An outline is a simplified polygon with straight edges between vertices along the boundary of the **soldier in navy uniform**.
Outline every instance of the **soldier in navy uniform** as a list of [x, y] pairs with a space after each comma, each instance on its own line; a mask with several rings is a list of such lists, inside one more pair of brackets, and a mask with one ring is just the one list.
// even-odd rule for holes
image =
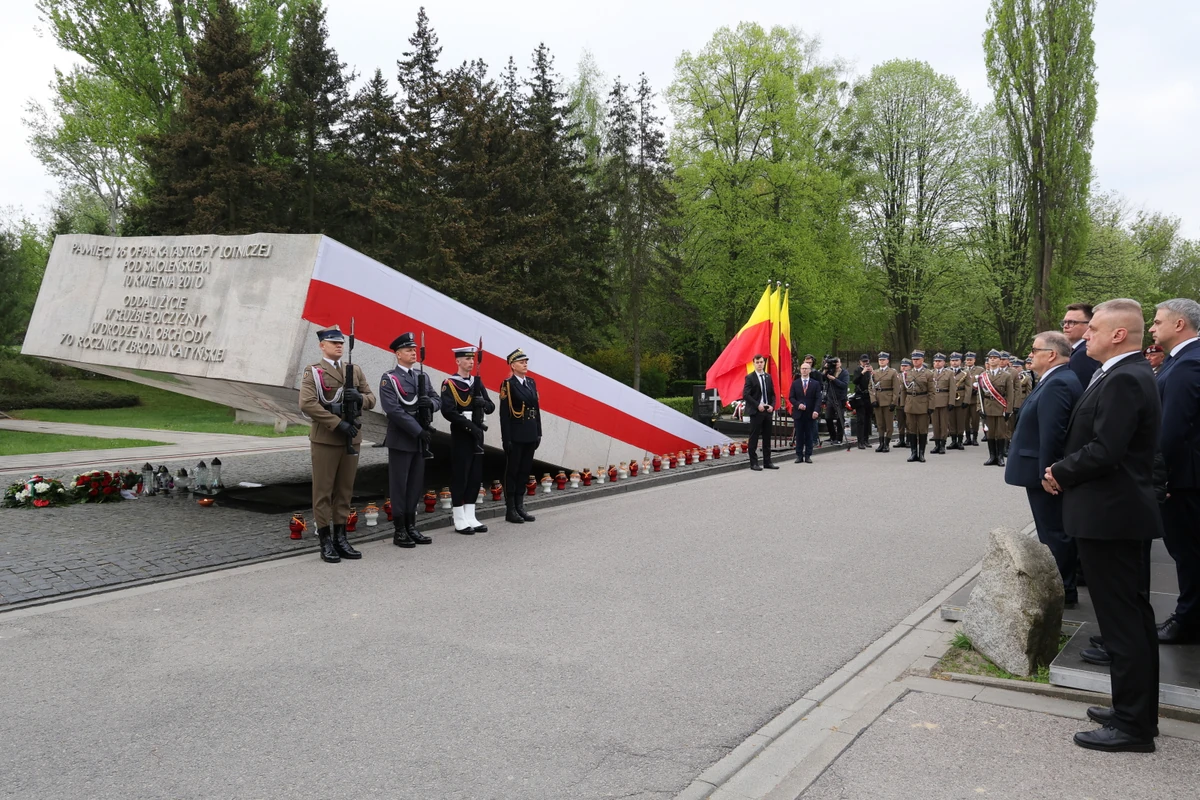
[[524, 495], [525, 477], [530, 473], [535, 452], [541, 440], [542, 430], [538, 393], [533, 378], [528, 376], [528, 356], [518, 349], [508, 355], [507, 360], [513, 374], [502, 383], [500, 390], [500, 417], [503, 447], [506, 455], [505, 490], [507, 512], [505, 519], [511, 523], [533, 522], [535, 518], [524, 510]]
[[472, 375], [476, 361], [476, 346], [454, 347], [457, 372], [444, 380], [441, 389], [441, 414], [451, 425], [451, 475], [450, 484], [454, 530], [465, 535], [485, 532], [489, 529], [475, 517], [475, 506], [482, 480], [482, 469], [484, 454], [484, 433], [488, 429], [483, 416], [495, 412], [495, 406], [480, 378]]
[[417, 358], [417, 348], [412, 332], [402, 334], [391, 343], [390, 348], [395, 354], [397, 366], [382, 376], [380, 384], [380, 404], [389, 422], [384, 444], [388, 449], [389, 494], [393, 505], [393, 544], [406, 549], [432, 542], [415, 527], [417, 507], [423, 492], [425, 461], [423, 454], [431, 439], [432, 431], [424, 429], [420, 421], [422, 411], [428, 420], [440, 406], [440, 399], [432, 392], [428, 377], [414, 369]]

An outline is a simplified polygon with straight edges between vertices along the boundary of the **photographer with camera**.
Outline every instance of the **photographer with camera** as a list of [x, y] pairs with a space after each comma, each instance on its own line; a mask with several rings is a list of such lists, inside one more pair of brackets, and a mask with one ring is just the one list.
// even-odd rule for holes
[[849, 375], [841, 366], [841, 359], [833, 355], [826, 355], [820, 373], [825, 385], [826, 403], [826, 423], [831, 445], [840, 445], [844, 443], [844, 412], [848, 394]]
[[860, 356], [859, 366], [856, 370], [852, 379], [855, 389], [854, 395], [851, 402], [856, 415], [856, 424], [855, 433], [857, 440], [857, 449], [867, 449], [872, 427], [872, 412], [870, 394], [870, 388], [873, 372], [868, 355], [864, 354]]

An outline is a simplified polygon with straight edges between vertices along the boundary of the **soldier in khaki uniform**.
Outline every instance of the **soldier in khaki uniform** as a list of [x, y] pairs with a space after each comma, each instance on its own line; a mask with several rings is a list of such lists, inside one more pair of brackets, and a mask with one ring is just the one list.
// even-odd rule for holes
[[878, 369], [873, 372], [869, 386], [869, 396], [879, 434], [879, 443], [875, 452], [890, 452], [893, 425], [893, 418], [896, 408], [897, 398], [901, 386], [900, 375], [895, 369], [890, 367], [890, 353], [880, 352], [877, 357]]
[[1024, 361], [1019, 356], [1011, 358], [1012, 364], [1010, 370], [1012, 377], [1012, 401], [1011, 416], [1008, 422], [1008, 432], [1010, 441], [1015, 429], [1020, 410], [1026, 397], [1031, 393], [1033, 385], [1031, 373], [1025, 368]]
[[896, 405], [895, 416], [897, 428], [897, 446], [903, 446], [907, 441], [906, 415], [904, 409], [906, 398], [905, 377], [912, 367], [912, 360], [906, 357], [902, 359], [898, 376], [898, 387], [896, 397]]
[[984, 465], [993, 465], [1004, 466], [1008, 438], [1007, 423], [1011, 413], [1012, 376], [1010, 371], [1002, 368], [1000, 353], [994, 349], [988, 352], [988, 369], [979, 376], [979, 386], [980, 400], [985, 421], [985, 432], [988, 440], [989, 458]]
[[930, 405], [933, 430], [934, 448], [931, 454], [946, 454], [945, 443], [949, 431], [950, 415], [950, 407], [954, 394], [954, 375], [950, 369], [946, 367], [946, 356], [939, 352], [934, 355], [934, 368], [933, 372], [934, 392]]
[[934, 393], [933, 373], [924, 366], [924, 351], [914, 350], [911, 357], [913, 362], [911, 370], [903, 375], [903, 383], [905, 395], [905, 404], [904, 408], [910, 449], [910, 455], [907, 461], [924, 463], [929, 428], [931, 399]]
[[978, 399], [978, 377], [985, 370], [981, 367], [976, 365], [976, 356], [974, 352], [969, 351], [965, 354], [964, 365], [964, 370], [969, 376], [967, 381], [969, 392], [965, 402], [966, 413], [965, 436], [965, 444], [969, 446], [978, 446], [978, 431], [980, 414]]
[[954, 390], [950, 406], [950, 435], [951, 443], [947, 449], [964, 450], [964, 439], [967, 417], [967, 404], [971, 395], [970, 376], [962, 365], [962, 355], [953, 351], [950, 355], [950, 370], [954, 375]]
[[[350, 546], [345, 530], [359, 457], [357, 451], [361, 438], [360, 426], [342, 419], [343, 403], [354, 403], [364, 410], [374, 408], [375, 398], [358, 364], [353, 366], [353, 381], [347, 386], [342, 359], [345, 338], [339, 328], [317, 331], [323, 359], [305, 368], [301, 378], [299, 409], [312, 420], [309, 434], [312, 468], [312, 489], [313, 511], [321, 547], [321, 559], [334, 564], [343, 558], [358, 559], [362, 554]], [[347, 442], [352, 442], [356, 453], [349, 454]]]

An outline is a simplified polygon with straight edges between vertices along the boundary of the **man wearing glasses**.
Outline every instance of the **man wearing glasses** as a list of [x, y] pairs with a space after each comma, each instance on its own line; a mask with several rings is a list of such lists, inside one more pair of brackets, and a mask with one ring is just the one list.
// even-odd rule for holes
[[1101, 363], [1088, 356], [1083, 336], [1093, 315], [1093, 306], [1086, 303], [1075, 303], [1068, 305], [1061, 324], [1063, 333], [1067, 338], [1072, 350], [1068, 366], [1076, 374], [1084, 388], [1088, 386], [1094, 373], [1099, 367]]

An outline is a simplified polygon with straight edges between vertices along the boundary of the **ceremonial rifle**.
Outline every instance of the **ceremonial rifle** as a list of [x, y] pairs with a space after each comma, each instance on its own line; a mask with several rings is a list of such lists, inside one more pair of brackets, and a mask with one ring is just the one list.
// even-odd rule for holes
[[423, 456], [425, 460], [432, 460], [434, 456], [430, 443], [433, 421], [432, 408], [431, 404], [420, 403], [420, 400], [428, 397], [427, 384], [425, 375], [424, 364], [426, 355], [425, 334], [422, 330], [419, 353], [420, 365], [420, 371], [418, 375], [418, 404], [417, 420], [422, 429], [423, 434], [421, 438]]
[[354, 376], [352, 356], [355, 343], [355, 321], [352, 316], [350, 327], [348, 351], [344, 362], [345, 366], [343, 384], [342, 419], [354, 429], [352, 433], [347, 434], [346, 451], [348, 455], [358, 455], [358, 451], [353, 444], [357, 434], [361, 412], [361, 402], [350, 402], [345, 397], [346, 388], [357, 391], [354, 381]]
[[484, 455], [484, 434], [488, 429], [484, 420], [485, 416], [482, 399], [482, 374], [481, 366], [483, 357], [482, 336], [477, 350], [475, 370], [475, 380], [472, 386], [472, 422], [477, 428], [476, 454]]

